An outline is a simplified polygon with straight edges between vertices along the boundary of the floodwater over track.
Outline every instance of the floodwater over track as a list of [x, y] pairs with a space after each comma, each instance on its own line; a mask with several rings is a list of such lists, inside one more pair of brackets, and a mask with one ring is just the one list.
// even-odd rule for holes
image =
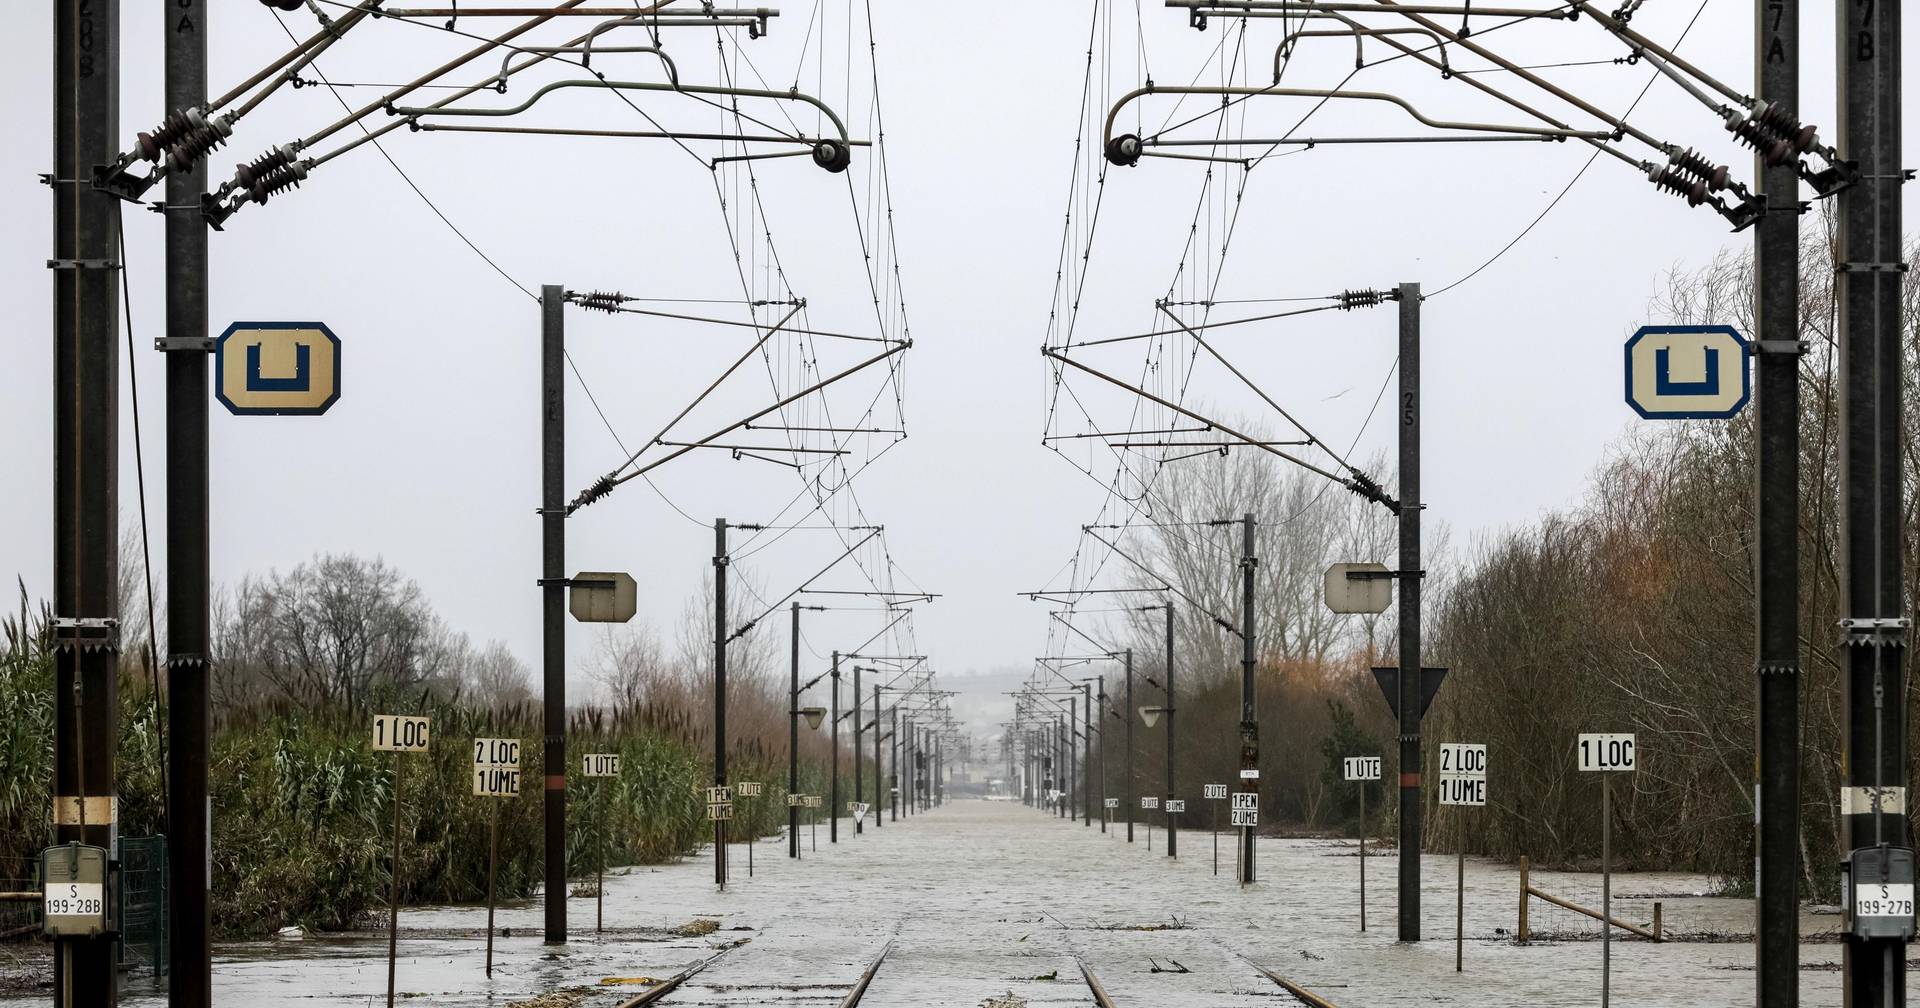
[[[709, 851], [680, 864], [615, 872], [606, 878], [606, 932], [594, 934], [591, 897], [572, 900], [573, 940], [563, 946], [543, 945], [538, 901], [501, 908], [493, 978], [482, 976], [484, 907], [422, 908], [402, 911], [398, 982], [408, 1004], [504, 1007], [543, 994], [540, 1008], [583, 1008], [782, 1005], [936, 1008], [1051, 1008], [1066, 1006], [1237, 1008], [1315, 1003], [1285, 991], [1275, 976], [1338, 1008], [1599, 1004], [1598, 923], [1535, 901], [1530, 945], [1513, 943], [1520, 887], [1514, 867], [1467, 860], [1465, 972], [1454, 972], [1454, 859], [1425, 858], [1424, 942], [1396, 943], [1390, 851], [1369, 874], [1369, 931], [1359, 932], [1356, 846], [1329, 840], [1261, 840], [1258, 884], [1240, 888], [1229, 864], [1215, 877], [1205, 829], [1188, 831], [1177, 862], [1140, 842], [1011, 803], [967, 800], [856, 833], [843, 820], [839, 842], [788, 861], [781, 839], [761, 842], [750, 879], [737, 844], [727, 891], [714, 890]], [[1660, 899], [1668, 943], [1614, 939], [1613, 998], [1620, 1005], [1688, 1008], [1752, 1004], [1751, 901], [1711, 896], [1712, 879], [1662, 872], [1615, 876], [1615, 916], [1643, 925]], [[216, 1003], [260, 1008], [383, 1004], [385, 934], [365, 933], [223, 945], [215, 962]], [[1805, 1003], [1839, 1003], [1838, 946], [1830, 940], [1837, 917], [1810, 914], [1803, 917], [1802, 988]], [[1534, 871], [1532, 885], [1578, 904], [1598, 903], [1598, 875]], [[127, 1004], [162, 1004], [137, 977], [127, 984]], [[704, 966], [650, 1003], [635, 1000], [703, 962]], [[43, 994], [0, 1004], [43, 1004]]]

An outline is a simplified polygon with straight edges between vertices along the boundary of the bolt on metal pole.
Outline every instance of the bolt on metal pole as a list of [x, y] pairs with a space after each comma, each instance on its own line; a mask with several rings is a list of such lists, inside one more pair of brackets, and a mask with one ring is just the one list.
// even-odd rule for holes
[[1398, 941], [1421, 941], [1420, 883], [1422, 787], [1421, 722], [1423, 702], [1423, 667], [1421, 657], [1421, 588], [1420, 383], [1420, 328], [1421, 286], [1415, 282], [1399, 285], [1399, 537], [1399, 671], [1398, 678], [1399, 754]]
[[1175, 728], [1176, 707], [1174, 643], [1174, 606], [1169, 602], [1165, 605], [1166, 615], [1165, 681], [1166, 685], [1165, 792], [1162, 802], [1166, 820], [1166, 857], [1177, 858], [1178, 827], [1175, 813], [1168, 808], [1177, 793], [1175, 766], [1176, 733]]
[[[166, 756], [167, 912], [169, 1004], [178, 1008], [207, 1008], [211, 1005], [210, 864], [199, 852], [211, 851], [209, 786], [210, 744], [210, 577], [209, 352], [203, 345], [185, 348], [208, 337], [208, 227], [199, 209], [208, 174], [203, 162], [169, 173], [165, 188], [166, 369], [167, 715]], [[165, 107], [169, 110], [202, 107], [207, 101], [207, 5], [205, 0], [175, 0], [165, 18]]]
[[[797, 757], [799, 705], [799, 691], [800, 607], [796, 601], [791, 608], [791, 633], [789, 727], [789, 758], [788, 795], [798, 792]], [[800, 855], [800, 844], [797, 830], [799, 823], [799, 806], [788, 803], [788, 845], [790, 858], [798, 859]]]
[[[1243, 536], [1242, 579], [1242, 633], [1241, 734], [1241, 769], [1240, 790], [1259, 794], [1259, 760], [1255, 676], [1257, 657], [1256, 643], [1255, 578], [1257, 563], [1254, 516], [1246, 513], [1242, 519]], [[1239, 828], [1240, 884], [1245, 885], [1256, 881], [1255, 848], [1256, 827], [1250, 825]]]
[[[1753, 312], [1757, 342], [1755, 504], [1757, 542], [1755, 554], [1756, 636], [1756, 938], [1754, 943], [1756, 999], [1758, 1008], [1794, 1008], [1798, 1005], [1800, 822], [1798, 567], [1799, 501], [1799, 181], [1795, 158], [1775, 167], [1756, 156], [1756, 171], [1768, 206], [1755, 227]], [[1756, 92], [1759, 98], [1798, 116], [1799, 0], [1756, 0]]]
[[[54, 812], [56, 842], [98, 846], [116, 859], [117, 747], [119, 737], [118, 656], [119, 270], [119, 209], [116, 198], [90, 186], [93, 167], [112, 162], [119, 117], [119, 5], [117, 0], [64, 0], [55, 4], [54, 168], [54, 272], [55, 546], [56, 686]], [[109, 1006], [117, 1003], [116, 938], [61, 936], [55, 942], [54, 1002], [60, 1006]], [[91, 641], [80, 637], [91, 630], [102, 635]]]
[[544, 942], [563, 943], [567, 940], [566, 814], [566, 753], [564, 509], [564, 287], [544, 284], [541, 289], [542, 469], [541, 514], [542, 542], [541, 592], [542, 604], [544, 884]]
[[1835, 297], [1840, 306], [1842, 476], [1844, 483], [1842, 566], [1845, 705], [1843, 824], [1843, 905], [1850, 909], [1843, 951], [1843, 1000], [1851, 1008], [1888, 1008], [1906, 1003], [1906, 945], [1913, 932], [1912, 914], [1876, 917], [1860, 914], [1859, 888], [1911, 882], [1912, 842], [1907, 818], [1905, 657], [1909, 633], [1902, 565], [1904, 375], [1902, 281], [1909, 265], [1903, 261], [1902, 221], [1900, 5], [1852, 0], [1837, 5], [1836, 28], [1840, 78], [1838, 153], [1859, 172], [1856, 183], [1840, 192]]
[[[723, 519], [715, 519], [715, 551], [712, 562], [715, 576], [714, 613], [714, 783], [716, 787], [725, 787], [728, 781], [726, 720], [727, 698], [727, 576], [729, 564], [727, 541], [727, 522]], [[727, 850], [725, 820], [714, 819], [715, 879], [717, 885], [723, 889], [727, 881]]]

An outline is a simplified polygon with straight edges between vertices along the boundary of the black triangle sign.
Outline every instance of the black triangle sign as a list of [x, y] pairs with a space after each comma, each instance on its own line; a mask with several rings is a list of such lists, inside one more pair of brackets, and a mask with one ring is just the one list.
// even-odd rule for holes
[[[1398, 699], [1399, 695], [1398, 685], [1399, 667], [1374, 667], [1372, 671], [1395, 718], [1399, 717]], [[1442, 667], [1427, 667], [1422, 669], [1422, 691], [1421, 716], [1425, 715], [1449, 669]]]

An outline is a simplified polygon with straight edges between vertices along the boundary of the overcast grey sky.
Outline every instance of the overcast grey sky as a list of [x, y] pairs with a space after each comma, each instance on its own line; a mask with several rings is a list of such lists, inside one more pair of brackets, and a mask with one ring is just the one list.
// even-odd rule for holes
[[[1039, 444], [1049, 378], [1037, 351], [1047, 330], [1089, 33], [1089, 4], [940, 5], [883, 0], [873, 5], [901, 274], [913, 337], [902, 384], [908, 438], [858, 477], [863, 512], [882, 523], [906, 587], [945, 594], [917, 618], [919, 642], [945, 673], [1025, 665], [1045, 638], [1045, 612], [1015, 595], [1054, 576], [1103, 491]], [[418, 580], [451, 625], [537, 661], [537, 316], [533, 302], [474, 255], [371, 148], [323, 166], [303, 188], [242, 212], [212, 242], [212, 328], [240, 319], [325, 320], [345, 344], [345, 395], [325, 418], [241, 418], [214, 411], [214, 574], [223, 583], [333, 550], [380, 555]], [[1621, 402], [1620, 343], [1643, 320], [1662, 273], [1746, 244], [1716, 215], [1657, 192], [1629, 168], [1604, 157], [1512, 252], [1425, 307], [1426, 487], [1430, 516], [1453, 526], [1456, 546], [1573, 499], [1609, 442], [1637, 421]], [[1435, 291], [1480, 266], [1533, 220], [1590, 157], [1590, 147], [1559, 143], [1321, 147], [1254, 170], [1218, 288], [1221, 299], [1305, 296], [1414, 280]], [[424, 192], [515, 281], [684, 299], [742, 295], [708, 170], [667, 142], [398, 132], [386, 148]], [[15, 140], [0, 150], [8, 263], [0, 289], [14, 332], [0, 401], [8, 488], [0, 503], [0, 569], [45, 595], [51, 577], [50, 196], [34, 177], [50, 168], [50, 6], [22, 5], [9, 19], [19, 45], [0, 68], [0, 104]], [[669, 634], [711, 564], [710, 519], [767, 520], [799, 490], [790, 470], [713, 453], [659, 470], [660, 498], [635, 482], [570, 523], [569, 568], [631, 570], [641, 582], [641, 616]], [[1140, 332], [1169, 288], [1208, 164], [1154, 159], [1108, 175], [1082, 299], [1079, 338]], [[1390, 308], [1252, 328], [1219, 339], [1277, 398], [1335, 443], [1354, 438], [1393, 357]], [[743, 330], [572, 314], [569, 344], [610, 422], [630, 444], [643, 441], [752, 338]], [[874, 315], [844, 181], [796, 160], [761, 162], [755, 173], [785, 274], [816, 327], [872, 334]], [[1099, 110], [1149, 72], [1162, 84], [1191, 81], [1230, 25], [1193, 32], [1184, 15], [1149, 2], [1116, 10], [1095, 48], [1115, 62], [1093, 101]], [[866, 108], [864, 77], [846, 82], [847, 2], [799, 3], [744, 54], [782, 88], [796, 75], [841, 108]], [[319, 61], [336, 82], [405, 80], [457, 48], [441, 34], [387, 21], [363, 27]], [[212, 160], [216, 180], [262, 149], [333, 120], [340, 108], [324, 88], [276, 94]], [[222, 89], [284, 50], [287, 38], [264, 6], [223, 2], [212, 14], [213, 83]], [[1357, 75], [1350, 86], [1400, 93], [1433, 117], [1522, 121], [1466, 87], [1404, 59]], [[125, 4], [122, 137], [160, 119], [158, 4]], [[1654, 134], [1703, 148], [1750, 180], [1751, 162], [1705, 109], [1662, 81], [1632, 118]], [[1487, 44], [1528, 65], [1616, 58], [1625, 52], [1589, 20], [1527, 25], [1487, 37]], [[1682, 51], [1738, 87], [1751, 81], [1751, 4], [1709, 0]], [[131, 210], [125, 215], [136, 335], [144, 348], [162, 320], [160, 218]], [[1803, 5], [1805, 117], [1832, 137], [1831, 3]], [[133, 358], [141, 376], [156, 567], [164, 567], [161, 357], [143, 348]], [[622, 457], [576, 385], [569, 388], [569, 487], [583, 487]], [[821, 533], [806, 533], [741, 562], [751, 579], [778, 595], [833, 555]], [[1545, 71], [1608, 110], [1627, 108], [1653, 71], [1610, 63]], [[541, 123], [646, 129], [633, 110], [601, 93], [549, 98]], [[1409, 133], [1414, 124], [1394, 111], [1351, 101], [1324, 107], [1301, 134]], [[1334, 87], [1354, 64], [1348, 39], [1305, 42], [1287, 74], [1294, 87]], [[765, 379], [732, 387], [682, 433], [701, 434], [769, 401]], [[834, 613], [808, 624], [811, 653], [858, 644], [875, 626], [871, 615]], [[1234, 128], [1278, 136], [1312, 103], [1269, 97], [1246, 105]], [[1671, 42], [1700, 8], [1691, 0], [1651, 0], [1633, 26]], [[717, 81], [711, 32], [671, 37], [683, 81]], [[1262, 85], [1282, 28], [1271, 20], [1252, 25], [1245, 62]], [[683, 128], [712, 128], [714, 119], [653, 93], [635, 102]], [[1256, 417], [1216, 371], [1199, 380], [1193, 398]], [[605, 56], [613, 75], [658, 80], [657, 65]], [[1360, 456], [1388, 447], [1392, 427], [1376, 422], [1361, 435]], [[124, 513], [134, 518], [131, 435], [125, 437]], [[511, 104], [532, 91], [517, 81], [510, 96], [476, 95], [472, 104]], [[1173, 106], [1153, 98], [1139, 115], [1155, 123]], [[592, 631], [572, 627], [572, 653], [590, 650]], [[835, 402], [856, 413], [877, 384]], [[849, 177], [867, 186], [863, 149]]]

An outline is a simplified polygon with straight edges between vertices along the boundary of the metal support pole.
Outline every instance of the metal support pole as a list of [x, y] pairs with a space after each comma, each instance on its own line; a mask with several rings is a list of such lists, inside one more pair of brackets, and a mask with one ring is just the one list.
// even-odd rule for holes
[[1606, 772], [1602, 774], [1603, 780], [1603, 807], [1602, 846], [1603, 892], [1602, 908], [1603, 956], [1601, 1003], [1602, 1008], [1607, 1008], [1610, 1003], [1610, 956], [1611, 934], [1614, 919], [1611, 913], [1611, 868], [1610, 849], [1611, 821], [1611, 772]]
[[[1754, 326], [1759, 348], [1757, 366], [1755, 495], [1756, 693], [1756, 938], [1754, 943], [1756, 999], [1758, 1008], [1794, 1008], [1798, 1005], [1800, 824], [1798, 568], [1799, 501], [1799, 178], [1793, 159], [1772, 167], [1756, 156], [1756, 174], [1769, 207], [1755, 226]], [[1798, 0], [1756, 0], [1756, 95], [1797, 116], [1799, 48]]]
[[1134, 828], [1135, 808], [1137, 804], [1134, 758], [1135, 751], [1133, 722], [1136, 715], [1134, 705], [1132, 648], [1124, 652], [1125, 683], [1126, 763], [1126, 796], [1124, 802], [1127, 820], [1127, 843], [1134, 842]]
[[[880, 729], [880, 697], [882, 686], [875, 685], [872, 692], [873, 700], [872, 712], [873, 716], [872, 729], [874, 738], [873, 745], [873, 778], [875, 787], [873, 807], [873, 812], [876, 829], [880, 828], [884, 821], [881, 811], [885, 806], [883, 791], [882, 760], [881, 751], [882, 733]], [[859, 700], [856, 694], [856, 707]]]
[[1174, 633], [1174, 607], [1169, 601], [1165, 606], [1166, 613], [1165, 684], [1166, 699], [1164, 716], [1166, 720], [1165, 755], [1165, 791], [1162, 802], [1166, 825], [1166, 857], [1176, 858], [1178, 829], [1175, 813], [1169, 809], [1169, 803], [1177, 796], [1175, 719], [1177, 706], [1175, 684]]
[[[728, 784], [726, 715], [727, 711], [727, 575], [730, 562], [727, 543], [727, 521], [716, 518], [714, 525], [715, 538], [714, 569], [714, 781], [715, 787], [724, 787]], [[714, 823], [715, 879], [717, 885], [723, 889], [727, 881], [726, 820], [715, 819]]]
[[[166, 355], [167, 729], [166, 833], [170, 849], [167, 865], [168, 1003], [179, 1008], [207, 1008], [211, 1005], [210, 870], [211, 830], [209, 792], [210, 738], [210, 576], [209, 355], [207, 349], [182, 349], [208, 337], [208, 228], [198, 209], [208, 176], [203, 163], [170, 172], [165, 185], [166, 335], [172, 348]], [[203, 106], [207, 99], [207, 0], [175, 0], [162, 22], [165, 35], [165, 106], [169, 111]]]
[[1092, 827], [1093, 802], [1091, 782], [1092, 772], [1092, 753], [1093, 737], [1092, 728], [1093, 702], [1090, 683], [1082, 682], [1082, 749], [1083, 753], [1081, 790], [1084, 826]]
[[1106, 805], [1108, 778], [1106, 764], [1107, 746], [1105, 742], [1105, 732], [1106, 728], [1104, 718], [1108, 708], [1104, 674], [1098, 680], [1097, 698], [1099, 717], [1095, 720], [1102, 725], [1102, 730], [1099, 734], [1100, 741], [1098, 770], [1100, 779], [1099, 798], [1101, 809], [1101, 833], [1108, 833], [1109, 816], [1106, 810]]
[[[55, 657], [54, 806], [55, 842], [99, 846], [117, 859], [118, 636], [119, 288], [119, 206], [115, 198], [90, 186], [92, 170], [113, 160], [118, 130], [119, 6], [117, 0], [62, 0], [55, 5], [54, 165], [55, 227], [53, 274], [55, 449], [55, 617], [64, 621]], [[55, 944], [54, 1004], [62, 1006], [111, 1006], [118, 1000], [115, 936], [59, 937]]]
[[[1907, 266], [1903, 261], [1901, 135], [1901, 4], [1850, 0], [1837, 5], [1836, 29], [1839, 54], [1839, 153], [1858, 173], [1857, 183], [1839, 193], [1839, 242], [1835, 296], [1840, 308], [1843, 529], [1842, 600], [1846, 730], [1844, 737], [1843, 847], [1850, 862], [1843, 876], [1843, 902], [1852, 908], [1856, 887], [1914, 881], [1885, 872], [1890, 862], [1911, 864], [1912, 839], [1907, 820], [1905, 655], [1910, 628], [1904, 603], [1902, 514], [1904, 390], [1902, 284]], [[1906, 945], [1913, 919], [1849, 916], [1843, 955], [1843, 1002], [1850, 1008], [1887, 1008], [1906, 1004]], [[1877, 933], [1869, 937], [1854, 933], [1862, 925]]]
[[838, 830], [837, 826], [840, 813], [839, 741], [840, 705], [840, 652], [834, 650], [830, 667], [831, 689], [831, 740], [829, 802], [828, 806], [830, 843], [837, 843]]
[[1421, 579], [1420, 394], [1420, 284], [1404, 283], [1399, 286], [1399, 506], [1399, 668], [1398, 681], [1399, 755], [1398, 940], [1405, 942], [1421, 941], [1420, 888], [1422, 763], [1421, 732], [1423, 669], [1421, 657]]
[[566, 814], [566, 746], [564, 528], [564, 287], [544, 284], [541, 289], [542, 471], [541, 509], [542, 547], [541, 581], [543, 666], [544, 886], [545, 943], [564, 943], [567, 939]]
[[[861, 682], [861, 666], [855, 664], [852, 669], [853, 674], [851, 715], [853, 722], [853, 801], [857, 804], [864, 793], [862, 771], [862, 732], [860, 712]], [[855, 836], [863, 832], [864, 815], [854, 820], [853, 824]]]
[[[798, 792], [797, 754], [799, 710], [798, 706], [799, 690], [800, 609], [799, 603], [793, 603], [791, 609], [791, 633], [789, 727], [789, 758], [788, 795]], [[799, 859], [800, 847], [797, 829], [799, 824], [799, 806], [788, 804], [788, 845], [790, 858]]]
[[[1241, 776], [1237, 789], [1259, 794], [1258, 726], [1255, 689], [1256, 649], [1255, 576], [1257, 565], [1254, 516], [1246, 513], [1242, 519], [1243, 536], [1242, 579], [1242, 624], [1241, 743]], [[1256, 826], [1242, 826], [1239, 832], [1239, 882], [1243, 885], [1256, 881], [1255, 848]]]
[[891, 780], [889, 794], [889, 801], [892, 820], [897, 822], [899, 818], [901, 781], [900, 768], [901, 747], [899, 706], [897, 701], [892, 711]]
[[1367, 824], [1365, 794], [1366, 782], [1362, 781], [1358, 783], [1359, 797], [1359, 872], [1360, 930], [1364, 933], [1367, 929], [1366, 902], [1366, 858]]
[[1064, 817], [1070, 821], [1078, 817], [1074, 810], [1075, 803], [1084, 804], [1085, 791], [1081, 766], [1074, 737], [1078, 733], [1074, 725], [1079, 718], [1079, 697], [1069, 697], [1065, 736], [1065, 740], [1068, 763], [1068, 789], [1067, 800], [1063, 807]]

